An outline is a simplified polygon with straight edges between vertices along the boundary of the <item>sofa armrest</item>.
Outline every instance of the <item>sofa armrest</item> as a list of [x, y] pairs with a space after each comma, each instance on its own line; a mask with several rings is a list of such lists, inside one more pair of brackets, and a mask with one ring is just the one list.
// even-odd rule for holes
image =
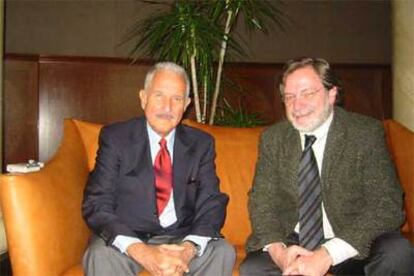
[[87, 243], [89, 232], [82, 218], [80, 209], [84, 187], [89, 172], [88, 163], [83, 143], [75, 123], [71, 121], [66, 121], [63, 141], [55, 157], [39, 172], [24, 174], [5, 174], [0, 177], [0, 189], [1, 203], [6, 232], [13, 275], [59, 275], [70, 267], [79, 263]]
[[407, 235], [414, 243], [414, 170], [413, 172], [414, 164], [414, 133], [410, 130], [394, 120], [386, 120], [384, 123], [389, 150], [397, 171], [400, 182], [405, 194], [404, 202], [407, 220], [407, 221], [402, 230], [407, 233]]

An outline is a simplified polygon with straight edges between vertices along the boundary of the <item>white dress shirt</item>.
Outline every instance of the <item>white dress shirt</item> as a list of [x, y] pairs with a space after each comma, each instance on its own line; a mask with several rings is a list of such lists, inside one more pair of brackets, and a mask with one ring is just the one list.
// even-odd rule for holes
[[[322, 245], [326, 248], [333, 260], [333, 265], [336, 265], [348, 259], [358, 255], [358, 251], [348, 243], [340, 238], [336, 238], [326, 213], [323, 202], [322, 201], [322, 205], [323, 225], [324, 235], [326, 239], [330, 239]], [[316, 137], [316, 141], [312, 146], [315, 156], [318, 165], [319, 175], [321, 175], [321, 169], [323, 165], [323, 158], [328, 132], [333, 119], [333, 110], [332, 112], [326, 121], [319, 127], [315, 130], [311, 132], [305, 133], [300, 133], [301, 142], [302, 150], [304, 149], [305, 139], [305, 135], [313, 135]], [[295, 228], [295, 232], [299, 233], [300, 226], [299, 221]]]
[[[177, 220], [173, 196], [174, 191], [172, 189], [168, 203], [159, 217], [160, 225], [165, 228], [175, 223]], [[156, 156], [160, 149], [159, 141], [163, 138], [157, 134], [150, 126], [147, 122], [147, 130], [149, 139], [152, 162], [154, 164]], [[134, 237], [130, 237], [122, 235], [118, 235], [113, 242], [113, 246], [117, 247], [122, 253], [126, 253], [127, 248], [132, 244], [138, 242], [143, 242], [139, 239]], [[188, 235], [182, 241], [191, 241], [200, 246], [200, 250], [196, 253], [200, 256], [203, 254], [208, 242], [211, 240], [211, 237], [207, 237], [195, 235]], [[173, 152], [175, 137], [175, 128], [165, 138], [167, 144], [167, 148], [171, 158], [171, 162], [173, 162], [173, 158], [174, 150]]]
[[[339, 238], [335, 237], [332, 227], [325, 211], [323, 202], [322, 202], [323, 228], [324, 233], [324, 237], [329, 240], [322, 245], [326, 248], [330, 255], [333, 261], [332, 265], [336, 265], [343, 262], [348, 259], [358, 255], [358, 251], [347, 242]], [[305, 142], [305, 135], [314, 135], [316, 138], [316, 140], [312, 146], [315, 156], [318, 165], [319, 175], [321, 175], [321, 169], [323, 165], [323, 158], [328, 132], [333, 119], [333, 111], [326, 121], [319, 127], [315, 130], [311, 132], [300, 132], [301, 146], [303, 151]], [[294, 230], [297, 233], [299, 233], [300, 225], [298, 221]], [[268, 245], [264, 248], [265, 252], [270, 245]]]

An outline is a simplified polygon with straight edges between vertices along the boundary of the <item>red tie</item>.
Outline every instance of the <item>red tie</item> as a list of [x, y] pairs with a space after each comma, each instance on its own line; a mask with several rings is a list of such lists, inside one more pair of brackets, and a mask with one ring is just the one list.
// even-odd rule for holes
[[160, 215], [166, 206], [170, 197], [172, 186], [173, 179], [172, 178], [172, 168], [170, 156], [166, 145], [166, 141], [163, 137], [159, 143], [160, 145], [160, 149], [157, 155], [154, 163], [155, 183], [156, 190], [157, 202], [158, 215]]

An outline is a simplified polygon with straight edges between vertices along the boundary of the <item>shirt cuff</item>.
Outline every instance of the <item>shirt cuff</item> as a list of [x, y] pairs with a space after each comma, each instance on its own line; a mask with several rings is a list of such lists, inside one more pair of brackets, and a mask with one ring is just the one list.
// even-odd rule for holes
[[343, 240], [339, 238], [333, 238], [323, 244], [322, 246], [324, 246], [330, 255], [332, 259], [333, 263], [332, 265], [334, 266], [343, 262], [359, 254], [357, 250], [348, 243]]
[[[265, 245], [263, 249], [262, 250], [262, 251], [267, 252], [268, 252], [268, 248], [275, 243], [273, 243]], [[286, 244], [285, 244], [281, 242], [278, 242], [285, 248], [287, 248]]]
[[143, 242], [139, 239], [138, 238], [121, 235], [117, 235], [112, 244], [115, 247], [122, 253], [124, 253], [128, 255], [126, 251], [128, 247], [134, 243], [141, 243]]
[[198, 252], [197, 251], [197, 256], [202, 256], [205, 250], [208, 243], [211, 239], [211, 237], [207, 237], [195, 235], [188, 235], [182, 240], [185, 241], [190, 241], [200, 246], [200, 248]]

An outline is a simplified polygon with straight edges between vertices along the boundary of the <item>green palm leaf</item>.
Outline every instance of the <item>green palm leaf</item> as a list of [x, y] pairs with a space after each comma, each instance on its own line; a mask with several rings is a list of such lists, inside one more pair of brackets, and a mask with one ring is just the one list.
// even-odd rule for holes
[[[212, 98], [216, 98], [217, 90], [220, 86], [221, 70], [216, 71], [215, 66], [224, 62], [224, 56], [242, 56], [246, 55], [244, 48], [239, 42], [240, 38], [236, 40], [231, 30], [242, 13], [245, 25], [250, 29], [254, 29], [268, 33], [267, 23], [270, 22], [279, 29], [283, 29], [284, 24], [283, 20], [284, 16], [279, 7], [279, 0], [175, 0], [171, 1], [161, 0], [140, 0], [146, 5], [158, 5], [160, 8], [147, 18], [136, 22], [125, 36], [123, 42], [134, 41], [130, 54], [134, 61], [143, 56], [148, 56], [157, 60], [165, 60], [172, 61], [185, 67], [199, 83], [193, 84], [193, 91], [199, 99], [203, 98], [210, 102]], [[206, 93], [205, 97], [198, 97], [198, 88], [204, 93]], [[215, 101], [213, 101], [211, 114], [214, 120]], [[224, 26], [228, 23], [230, 28], [226, 33]], [[196, 102], [199, 111], [200, 102]], [[217, 84], [213, 85], [216, 80]]]

